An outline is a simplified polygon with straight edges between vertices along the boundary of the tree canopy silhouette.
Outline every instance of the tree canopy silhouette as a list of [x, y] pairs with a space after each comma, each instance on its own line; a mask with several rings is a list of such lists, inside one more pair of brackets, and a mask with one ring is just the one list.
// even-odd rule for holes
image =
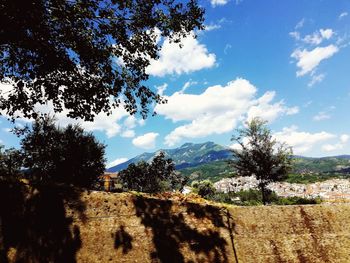
[[149, 163], [142, 161], [136, 164], [131, 164], [125, 169], [119, 172], [119, 176], [118, 177], [125, 190], [133, 190], [142, 192], [153, 193], [172, 190], [182, 190], [187, 181], [181, 174], [175, 171], [175, 165], [171, 158], [165, 159], [165, 153], [161, 152], [156, 156], [154, 157], [151, 163]]
[[238, 142], [239, 148], [232, 150], [233, 156], [233, 160], [230, 162], [240, 176], [255, 176], [258, 181], [258, 186], [262, 193], [262, 200], [265, 205], [267, 201], [267, 196], [268, 192], [266, 186], [271, 182], [284, 180], [291, 168], [292, 158], [292, 149], [284, 144], [278, 142], [274, 139], [272, 137], [271, 131], [266, 126], [266, 122], [258, 118], [255, 118], [248, 122], [246, 128], [237, 129], [237, 135], [232, 137], [232, 141]]
[[22, 156], [20, 151], [13, 148], [5, 149], [1, 144], [0, 147], [0, 180], [1, 178], [2, 177], [8, 179], [12, 179], [16, 178], [20, 175], [20, 171], [22, 164]]
[[104, 172], [105, 168], [104, 152], [105, 146], [97, 141], [95, 137], [90, 133], [85, 132], [82, 128], [77, 125], [69, 125], [65, 128], [61, 128], [56, 125], [53, 118], [46, 116], [40, 116], [33, 124], [31, 129], [27, 128], [23, 132], [23, 137], [21, 140], [23, 159], [23, 166], [28, 169], [27, 173], [33, 180], [43, 182], [54, 182], [72, 184], [77, 186], [90, 188], [95, 184], [99, 176]]
[[11, 83], [14, 87], [12, 91], [0, 94], [0, 109], [5, 110], [9, 116], [14, 116], [17, 111], [27, 117], [36, 117], [35, 105], [52, 102], [55, 112], [61, 112], [64, 108], [68, 110], [68, 116], [92, 120], [95, 115], [101, 112], [110, 113], [113, 108], [122, 106], [131, 114], [138, 112], [145, 118], [149, 112], [148, 106], [154, 102], [161, 103], [166, 101], [144, 84], [149, 77], [145, 70], [151, 59], [157, 59], [160, 45], [156, 31], [173, 41], [177, 42], [193, 30], [203, 28], [204, 10], [199, 7], [196, 0], [181, 1], [177, 0], [30, 0], [3, 0], [0, 4], [0, 49], [1, 55], [0, 82]]

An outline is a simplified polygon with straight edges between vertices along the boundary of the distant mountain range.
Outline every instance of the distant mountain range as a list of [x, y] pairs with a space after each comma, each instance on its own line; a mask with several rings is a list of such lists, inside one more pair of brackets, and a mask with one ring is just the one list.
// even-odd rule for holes
[[150, 153], [144, 153], [133, 158], [123, 163], [117, 165], [108, 169], [109, 172], [117, 172], [126, 168], [129, 164], [138, 162], [143, 160], [149, 163], [160, 151], [164, 152], [166, 157], [172, 159], [176, 165], [176, 169], [180, 170], [185, 168], [198, 166], [199, 165], [217, 161], [227, 160], [232, 157], [231, 153], [229, 149], [213, 142], [207, 142], [199, 144], [188, 143], [184, 143], [181, 147], [173, 149], [162, 149], [156, 152]]
[[[193, 179], [198, 179], [200, 180], [209, 178], [213, 181], [217, 181], [233, 174], [232, 170], [229, 166], [227, 160], [232, 159], [232, 155], [229, 148], [216, 144], [212, 142], [199, 143], [201, 144], [187, 143], [183, 144], [181, 147], [172, 149], [163, 149], [150, 153], [144, 153], [133, 158], [125, 162], [109, 168], [107, 171], [112, 172], [117, 172], [126, 168], [132, 163], [136, 163], [143, 160], [149, 163], [160, 151], [164, 152], [166, 157], [170, 158], [174, 161], [177, 170]], [[336, 174], [350, 174], [350, 155], [340, 155], [338, 156], [334, 156], [317, 158], [300, 156], [294, 156], [293, 173], [300, 174], [313, 174], [317, 173]]]

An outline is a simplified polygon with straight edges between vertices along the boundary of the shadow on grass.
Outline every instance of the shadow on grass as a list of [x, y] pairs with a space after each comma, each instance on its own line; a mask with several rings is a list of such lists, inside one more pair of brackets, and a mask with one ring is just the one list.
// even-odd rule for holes
[[126, 233], [125, 228], [122, 224], [119, 229], [115, 234], [115, 239], [114, 248], [117, 249], [121, 248], [123, 253], [126, 254], [133, 248], [132, 243], [133, 239], [131, 235], [127, 232]]
[[[134, 202], [137, 216], [141, 219], [141, 223], [147, 228], [151, 229], [153, 233], [153, 241], [155, 250], [150, 254], [152, 261], [159, 262], [172, 262], [176, 263], [187, 262], [228, 262], [227, 253], [226, 249], [228, 244], [226, 240], [221, 236], [219, 230], [226, 227], [221, 209], [213, 206], [206, 206], [190, 203], [183, 204], [191, 218], [198, 222], [205, 221], [216, 226], [206, 228], [202, 223], [202, 229], [196, 229], [197, 226], [185, 221], [184, 214], [172, 212], [172, 202], [167, 200], [148, 199], [141, 197], [135, 197]], [[195, 256], [195, 261], [189, 261], [184, 253], [190, 253]]]
[[85, 206], [80, 199], [80, 193], [67, 188], [46, 185], [46, 186], [38, 185], [34, 187], [30, 187], [19, 183], [11, 183], [0, 181], [0, 262], [66, 262], [64, 263], [76, 262], [76, 254], [81, 246], [80, 231], [78, 227], [73, 225], [73, 219], [66, 215], [64, 204], [68, 201], [73, 204], [71, 208], [78, 212], [80, 218], [83, 219], [84, 215]]

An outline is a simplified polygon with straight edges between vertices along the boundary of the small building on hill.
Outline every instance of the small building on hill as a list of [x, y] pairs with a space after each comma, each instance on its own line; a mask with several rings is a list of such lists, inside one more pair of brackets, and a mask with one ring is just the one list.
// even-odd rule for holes
[[105, 172], [100, 178], [101, 188], [105, 191], [109, 192], [113, 191], [115, 183], [118, 177], [118, 174], [116, 173]]

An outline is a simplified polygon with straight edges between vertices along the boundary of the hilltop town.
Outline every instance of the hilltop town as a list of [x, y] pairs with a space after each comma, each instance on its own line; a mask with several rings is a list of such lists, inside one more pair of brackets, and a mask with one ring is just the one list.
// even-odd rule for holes
[[[321, 182], [319, 182], [308, 184], [303, 184], [283, 182], [274, 182], [269, 184], [268, 188], [276, 193], [279, 197], [289, 197], [316, 198], [318, 197], [325, 201], [346, 200], [350, 200], [350, 180], [346, 179], [332, 179]], [[256, 189], [258, 186], [258, 180], [253, 176], [247, 177], [225, 178], [215, 183], [214, 185], [217, 191], [222, 192], [237, 192], [243, 190]]]

